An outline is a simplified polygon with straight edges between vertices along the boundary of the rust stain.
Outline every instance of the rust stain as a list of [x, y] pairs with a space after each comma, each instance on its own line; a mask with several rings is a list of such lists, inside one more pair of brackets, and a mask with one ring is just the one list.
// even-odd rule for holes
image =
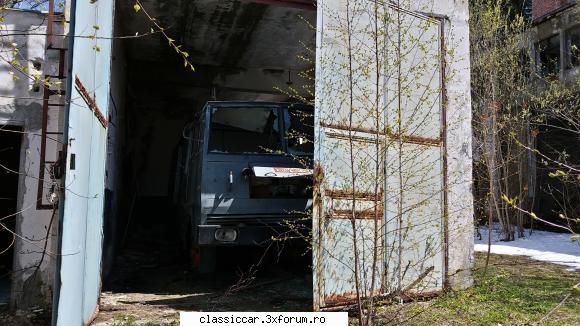
[[382, 201], [383, 197], [383, 188], [378, 193], [370, 192], [355, 192], [354, 195], [352, 191], [344, 190], [326, 190], [325, 195], [333, 199], [352, 199], [352, 198], [365, 200], [376, 201]]
[[322, 166], [318, 163], [316, 163], [313, 170], [313, 189], [316, 195], [319, 196], [320, 192], [321, 186], [324, 180], [324, 171]]
[[[383, 208], [382, 204], [378, 207], [376, 212], [374, 208], [365, 210], [356, 210], [354, 213], [354, 219], [381, 219], [383, 215], [382, 213]], [[353, 214], [352, 210], [346, 209], [332, 210], [332, 211], [332, 218], [337, 219], [348, 219], [352, 218], [352, 214]], [[382, 212], [377, 215], [377, 212]]]
[[[313, 301], [314, 307], [315, 310], [319, 310], [319, 293], [323, 293], [324, 289], [324, 280], [322, 268], [322, 250], [321, 245], [324, 238], [324, 220], [323, 203], [320, 192], [322, 184], [324, 180], [324, 170], [319, 162], [315, 162], [313, 169], [313, 213], [316, 215], [313, 215], [313, 254], [316, 264], [313, 265], [315, 275], [318, 280], [317, 283], [313, 289], [315, 297]], [[318, 230], [318, 234], [314, 233], [317, 228]], [[318, 225], [314, 224], [317, 219]]]
[[325, 297], [324, 301], [326, 306], [328, 307], [332, 306], [345, 305], [351, 304], [356, 302], [357, 298], [356, 293], [352, 292], [344, 292], [346, 293], [338, 294], [332, 294]]
[[[376, 303], [389, 301], [398, 298], [405, 302], [414, 302], [422, 300], [429, 300], [437, 297], [446, 291], [441, 290], [431, 290], [433, 291], [415, 292], [408, 291], [401, 293], [394, 292], [390, 293], [378, 294], [375, 297]], [[322, 310], [329, 311], [335, 311], [344, 309], [346, 307], [354, 305], [357, 303], [357, 298], [355, 293], [349, 292], [342, 294], [331, 294], [325, 298], [325, 305]], [[361, 300], [366, 300], [366, 297], [362, 297]]]
[[375, 144], [377, 141], [377, 139], [365, 137], [355, 136], [350, 136], [337, 133], [334, 133], [326, 132], [326, 135], [330, 138], [345, 140], [350, 140], [358, 142]]
[[398, 140], [400, 140], [405, 143], [410, 143], [422, 145], [441, 146], [442, 142], [442, 139], [438, 138], [431, 138], [416, 136], [400, 134], [401, 133], [395, 133], [387, 129], [386, 133], [388, 137]]
[[75, 85], [77, 90], [89, 108], [94, 114], [97, 119], [105, 129], [108, 127], [108, 120], [104, 116], [102, 112], [99, 108], [94, 97], [89, 92], [86, 88], [81, 81], [78, 76], [75, 76]]
[[[361, 127], [354, 127], [350, 128], [346, 125], [340, 124], [335, 124], [324, 122], [320, 122], [321, 127], [339, 130], [369, 133], [369, 134], [387, 136], [396, 140], [400, 140], [405, 143], [409, 143], [434, 146], [440, 146], [444, 143], [442, 138], [432, 138], [409, 135], [402, 133], [396, 133], [386, 127], [385, 130], [379, 130]], [[361, 142], [376, 143], [376, 139], [365, 137], [344, 135], [336, 133], [327, 132], [326, 134], [331, 138], [359, 141]]]
[[334, 129], [348, 131], [362, 132], [366, 133], [375, 134], [384, 134], [384, 132], [380, 131], [370, 128], [366, 128], [358, 126], [354, 126], [349, 128], [349, 126], [345, 124], [338, 124], [321, 121], [320, 124], [321, 127]]
[[[332, 308], [338, 308], [356, 304], [357, 300], [356, 292], [349, 291], [351, 292], [347, 292], [340, 294], [331, 294], [325, 297], [325, 309], [332, 310]], [[381, 294], [384, 293], [381, 289], [375, 289], [375, 299], [381, 299], [394, 296], [392, 294]], [[361, 295], [361, 300], [367, 300], [370, 298]]]

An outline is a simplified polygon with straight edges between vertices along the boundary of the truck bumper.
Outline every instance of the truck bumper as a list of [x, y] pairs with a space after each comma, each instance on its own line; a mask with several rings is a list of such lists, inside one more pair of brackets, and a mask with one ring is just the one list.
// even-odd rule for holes
[[[281, 226], [255, 225], [239, 226], [217, 225], [198, 225], [198, 245], [203, 246], [256, 246], [265, 245], [274, 238], [279, 237], [288, 229]], [[231, 232], [235, 232], [235, 239], [231, 240], [224, 240], [222, 235], [226, 233], [231, 236]]]

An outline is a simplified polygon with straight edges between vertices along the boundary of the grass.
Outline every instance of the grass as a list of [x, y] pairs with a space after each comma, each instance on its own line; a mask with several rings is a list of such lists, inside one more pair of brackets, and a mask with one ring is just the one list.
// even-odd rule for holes
[[117, 315], [111, 326], [136, 326], [136, 319], [134, 316], [130, 315]]
[[568, 271], [562, 266], [533, 261], [524, 257], [492, 255], [487, 273], [483, 274], [484, 254], [476, 254], [476, 264], [474, 272], [475, 283], [473, 287], [463, 291], [449, 292], [429, 302], [417, 302], [383, 308], [381, 320], [376, 323], [380, 325], [404, 324], [413, 325], [580, 325], [580, 290], [572, 288], [580, 281], [580, 273]]
[[179, 320], [173, 320], [168, 323], [162, 323], [155, 321], [145, 321], [141, 320], [134, 315], [120, 314], [121, 315], [116, 315], [111, 326], [175, 326], [179, 325]]

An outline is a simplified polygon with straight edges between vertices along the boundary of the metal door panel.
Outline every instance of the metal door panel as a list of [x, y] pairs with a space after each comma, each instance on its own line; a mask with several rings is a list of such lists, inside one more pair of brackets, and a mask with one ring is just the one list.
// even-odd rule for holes
[[[318, 1], [315, 133], [315, 190], [313, 214], [314, 300], [315, 309], [338, 305], [357, 298], [357, 284], [355, 280], [355, 265], [359, 268], [358, 289], [361, 296], [369, 296], [371, 289], [377, 294], [382, 287], [382, 254], [374, 256], [375, 242], [375, 231], [380, 232], [383, 222], [383, 183], [382, 179], [384, 132], [383, 78], [375, 78], [380, 67], [372, 64], [375, 54], [370, 32], [374, 25], [368, 9], [371, 3], [365, 0], [343, 1]], [[345, 33], [347, 7], [350, 13], [356, 13], [350, 24], [352, 33]], [[372, 279], [374, 258], [376, 258], [375, 280], [374, 285]]]
[[100, 37], [95, 40], [97, 46], [96, 51], [93, 51], [95, 55], [95, 67], [102, 67], [105, 69], [94, 69], [95, 88], [94, 89], [97, 105], [102, 108], [106, 117], [107, 113], [110, 89], [110, 80], [111, 76], [110, 69], [110, 65], [112, 49], [112, 42], [108, 38], [113, 35], [114, 0], [99, 0], [94, 3], [97, 5], [96, 12], [96, 19], [98, 23], [98, 29], [95, 34]]
[[389, 104], [387, 112], [387, 154], [385, 164], [386, 204], [386, 254], [385, 263], [387, 267], [386, 287], [388, 291], [404, 291], [426, 293], [442, 289], [444, 274], [443, 230], [444, 212], [444, 183], [442, 122], [443, 73], [441, 47], [441, 24], [439, 20], [415, 13], [390, 7], [387, 43], [387, 55], [392, 59], [387, 65], [387, 90]]
[[85, 36], [75, 38], [73, 47], [72, 72], [67, 78], [72, 86], [67, 97], [70, 101], [67, 111], [68, 119], [66, 123], [68, 143], [66, 168], [64, 205], [62, 222], [60, 271], [56, 320], [58, 325], [83, 325], [89, 323], [96, 311], [100, 289], [104, 184], [105, 174], [107, 120], [111, 47], [113, 4], [111, 0], [93, 2], [87, 1], [77, 1], [73, 13], [76, 24], [70, 34]]
[[[326, 236], [324, 238], [324, 250], [322, 256], [323, 263], [322, 267], [324, 283], [324, 306], [330, 306], [339, 305], [345, 302], [351, 302], [356, 299], [356, 291], [354, 273], [354, 265], [355, 259], [353, 247], [353, 228], [349, 219], [343, 219], [333, 218], [327, 220], [325, 227]], [[373, 242], [374, 222], [370, 220], [357, 219], [355, 228], [357, 233], [357, 250], [360, 261], [357, 266], [361, 267], [360, 275], [362, 276], [360, 282], [363, 296], [369, 296], [367, 291], [372, 286], [370, 285], [373, 265]], [[380, 280], [383, 271], [382, 264], [376, 265], [376, 274]]]
[[427, 147], [416, 144], [402, 144], [401, 151], [398, 146], [392, 146], [387, 149], [386, 180], [386, 214], [387, 218], [386, 229], [386, 245], [387, 287], [390, 292], [406, 289], [413, 292], [431, 292], [442, 288], [443, 282], [443, 275], [442, 214], [443, 208], [441, 147]]
[[91, 160], [88, 165], [89, 171], [89, 188], [87, 202], [87, 215], [85, 257], [85, 269], [83, 311], [83, 320], [88, 321], [92, 316], [96, 309], [100, 292], [101, 280], [101, 262], [103, 231], [103, 208], [105, 172], [105, 166], [104, 161], [106, 157], [106, 130], [97, 122], [93, 127], [91, 131]]
[[[390, 6], [374, 7], [374, 2], [364, 0], [348, 1], [318, 1], [316, 81], [315, 154], [316, 158], [313, 219], [314, 308], [319, 309], [346, 303], [356, 298], [355, 263], [358, 259], [360, 297], [368, 296], [372, 287], [374, 294], [405, 290], [423, 293], [443, 287], [444, 257], [442, 240], [444, 175], [442, 129], [443, 80], [441, 52], [441, 25], [438, 20]], [[374, 284], [372, 276], [375, 253], [377, 257]], [[379, 33], [373, 33], [376, 25]]]
[[388, 104], [389, 109], [387, 115], [388, 129], [396, 135], [404, 135], [408, 137], [419, 137], [426, 139], [438, 140], [441, 135], [441, 91], [442, 87], [441, 48], [441, 21], [411, 12], [390, 7], [388, 28], [386, 44], [387, 55], [390, 59], [386, 65]]

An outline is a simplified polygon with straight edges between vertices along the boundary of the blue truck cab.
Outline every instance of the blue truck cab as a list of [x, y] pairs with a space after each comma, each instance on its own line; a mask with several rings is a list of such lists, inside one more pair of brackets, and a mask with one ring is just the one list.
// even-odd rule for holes
[[215, 268], [217, 246], [250, 246], [263, 245], [289, 228], [292, 223], [306, 220], [312, 207], [313, 106], [286, 103], [225, 101], [221, 102], [208, 102], [196, 118], [184, 128], [181, 141], [177, 149], [175, 173], [173, 187], [173, 200], [177, 210], [183, 243], [191, 254], [193, 267], [201, 272], [210, 272]]

